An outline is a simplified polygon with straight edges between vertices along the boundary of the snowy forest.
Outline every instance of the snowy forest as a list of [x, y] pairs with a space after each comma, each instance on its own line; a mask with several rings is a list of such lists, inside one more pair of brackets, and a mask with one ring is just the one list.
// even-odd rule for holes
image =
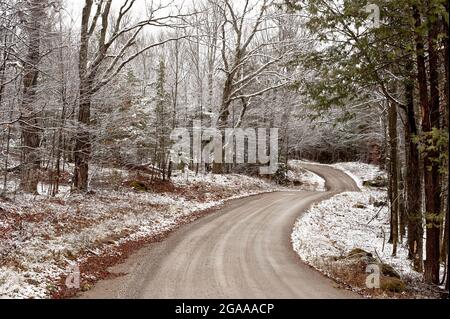
[[[0, 0], [0, 298], [68, 298], [95, 288], [98, 281], [107, 279], [104, 272], [144, 245], [162, 240], [170, 233], [189, 233], [190, 222], [199, 223], [216, 209], [260, 195], [269, 207], [278, 201], [274, 194], [294, 194], [279, 211], [292, 211], [294, 222], [301, 213], [292, 199], [322, 192], [300, 209], [308, 212], [293, 225], [292, 245], [302, 261], [341, 283], [341, 289], [367, 297], [394, 298], [448, 295], [448, 161], [449, 77], [448, 60], [449, 8], [446, 0], [199, 0]], [[187, 165], [174, 161], [172, 130], [186, 127], [192, 135], [194, 122], [206, 128], [278, 128], [278, 169], [274, 175], [259, 176], [256, 164], [224, 163], [204, 158], [196, 164], [187, 153]], [[366, 266], [373, 263], [381, 265], [382, 293], [365, 285]], [[357, 224], [362, 235], [339, 247], [339, 239]], [[314, 226], [333, 230], [338, 233], [315, 240]], [[345, 274], [345, 267], [358, 267], [362, 282]], [[365, 255], [349, 266], [354, 251]], [[335, 179], [353, 184], [340, 189]], [[262, 225], [277, 227], [268, 217]], [[371, 242], [383, 247], [371, 250]], [[173, 265], [165, 269], [170, 278]], [[226, 240], [218, 238], [218, 247]], [[66, 284], [69, 275], [73, 285]]]

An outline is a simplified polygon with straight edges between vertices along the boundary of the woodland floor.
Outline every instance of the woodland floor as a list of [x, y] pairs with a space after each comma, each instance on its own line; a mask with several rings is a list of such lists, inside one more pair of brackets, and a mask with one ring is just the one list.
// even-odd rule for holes
[[[139, 173], [113, 169], [102, 169], [98, 168], [91, 183], [92, 191], [87, 194], [71, 194], [69, 186], [63, 182], [59, 193], [54, 198], [47, 195], [48, 185], [42, 183], [39, 187], [40, 195], [29, 195], [18, 192], [13, 178], [9, 185], [11, 189], [8, 195], [0, 199], [0, 298], [37, 298], [60, 297], [70, 295], [64, 284], [66, 276], [73, 272], [75, 266], [79, 267], [81, 275], [82, 289], [88, 289], [90, 284], [107, 275], [106, 267], [124, 258], [129, 252], [147, 241], [160, 240], [170, 231], [203, 215], [219, 207], [227, 200], [268, 192], [285, 189], [270, 181], [238, 174], [220, 175], [196, 175], [190, 171], [188, 178], [180, 173], [169, 182], [150, 182], [149, 177]], [[323, 188], [323, 180], [311, 173], [301, 170], [296, 172], [292, 178], [300, 178], [304, 181], [295, 188], [302, 189], [310, 189]]]
[[[363, 182], [386, 177], [384, 172], [379, 170], [376, 166], [359, 163], [339, 163], [331, 166], [342, 170], [352, 177], [362, 192], [348, 192], [337, 195], [312, 207], [297, 221], [292, 234], [292, 241], [294, 249], [305, 262], [330, 277], [367, 297], [384, 298], [439, 298], [438, 287], [432, 287], [423, 283], [423, 275], [413, 270], [411, 262], [408, 258], [408, 251], [406, 237], [399, 243], [396, 256], [392, 255], [392, 244], [388, 242], [389, 234], [390, 215], [387, 203], [387, 189], [363, 186]], [[390, 276], [381, 275], [381, 289], [367, 289], [365, 282], [368, 275], [365, 269], [369, 263], [364, 259], [370, 259], [377, 263], [390, 266], [395, 272], [393, 280]], [[362, 256], [350, 256], [355, 252], [361, 249]]]

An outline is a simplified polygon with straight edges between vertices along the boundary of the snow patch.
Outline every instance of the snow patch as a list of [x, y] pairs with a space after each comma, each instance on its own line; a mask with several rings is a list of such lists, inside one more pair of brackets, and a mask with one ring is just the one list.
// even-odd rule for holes
[[373, 180], [377, 177], [381, 176], [382, 177], [386, 177], [386, 172], [382, 171], [379, 167], [374, 165], [358, 162], [343, 162], [339, 163], [331, 164], [330, 166], [341, 170], [351, 177], [355, 182], [359, 188], [363, 188], [363, 181]]
[[302, 161], [296, 160], [291, 160], [288, 164], [288, 180], [294, 183], [300, 183], [300, 188], [304, 190], [315, 191], [326, 191], [326, 181], [320, 176], [302, 167]]
[[392, 244], [388, 243], [389, 235], [390, 213], [387, 205], [383, 204], [387, 202], [387, 191], [382, 189], [363, 187], [363, 181], [375, 179], [380, 176], [385, 176], [385, 173], [375, 166], [361, 163], [339, 163], [331, 166], [342, 170], [351, 176], [361, 189], [361, 192], [345, 192], [314, 205], [296, 221], [291, 237], [293, 248], [303, 261], [329, 276], [326, 266], [327, 260], [347, 255], [353, 248], [359, 248], [371, 253], [383, 262], [394, 267], [404, 279], [413, 280], [420, 280], [422, 275], [414, 270], [411, 262], [408, 258], [407, 242], [399, 243], [396, 256], [392, 256]]

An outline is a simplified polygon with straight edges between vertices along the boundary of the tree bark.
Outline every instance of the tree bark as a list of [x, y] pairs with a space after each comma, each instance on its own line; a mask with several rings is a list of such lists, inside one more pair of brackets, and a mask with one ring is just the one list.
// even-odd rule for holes
[[[426, 256], [425, 271], [425, 280], [432, 283], [439, 284], [440, 257], [440, 236], [442, 220], [440, 218], [441, 207], [440, 202], [440, 181], [439, 164], [435, 160], [439, 155], [435, 150], [428, 150], [425, 159], [425, 164], [426, 168], [425, 173], [426, 218], [427, 226]], [[429, 132], [440, 127], [440, 107], [438, 75], [438, 57], [436, 45], [439, 34], [439, 30], [438, 21], [429, 13], [428, 51], [430, 96], [428, 117], [423, 117], [423, 132]]]
[[88, 180], [89, 162], [91, 154], [91, 147], [89, 127], [90, 121], [91, 96], [89, 92], [89, 88], [84, 88], [84, 85], [80, 85], [80, 98], [78, 120], [79, 125], [77, 130], [75, 147], [74, 152], [75, 167], [74, 172], [74, 188], [79, 191], [88, 191]]
[[89, 32], [89, 22], [93, 1], [91, 0], [85, 0], [85, 5], [82, 11], [81, 31], [79, 57], [79, 81], [80, 79], [79, 96], [78, 127], [75, 141], [74, 156], [75, 166], [73, 180], [74, 189], [78, 191], [87, 191], [88, 187], [88, 178], [89, 160], [91, 152], [90, 136], [88, 128], [90, 123], [90, 112], [92, 93], [92, 83], [87, 74], [88, 64]]
[[40, 56], [41, 32], [43, 17], [45, 13], [45, 2], [38, 0], [29, 0], [28, 7], [29, 14], [27, 17], [25, 32], [27, 33], [28, 41], [27, 45], [28, 49], [24, 65], [24, 74], [22, 82], [23, 86], [23, 94], [21, 106], [22, 117], [21, 118], [21, 125], [23, 141], [23, 166], [20, 187], [23, 191], [30, 193], [38, 193], [37, 187], [39, 180], [39, 171], [41, 162], [39, 150], [40, 142], [40, 131], [37, 113], [33, 106], [36, 95], [36, 88], [39, 74], [38, 65], [40, 61]]
[[[415, 24], [417, 30], [415, 39], [416, 45], [416, 53], [420, 103], [422, 120], [422, 129], [425, 139], [429, 138], [428, 134], [435, 128], [439, 128], [439, 98], [437, 66], [437, 56], [434, 43], [437, 36], [437, 32], [436, 23], [429, 19], [428, 28], [429, 28], [428, 37], [429, 73], [430, 95], [428, 94], [424, 39], [420, 30], [422, 23], [419, 8], [413, 7]], [[424, 165], [425, 216], [426, 220], [426, 259], [424, 264], [425, 272], [424, 277], [427, 282], [437, 284], [439, 281], [439, 248], [440, 226], [436, 219], [440, 212], [440, 192], [438, 167], [437, 163], [432, 159], [437, 157], [433, 150], [425, 150], [423, 155]]]
[[388, 123], [390, 151], [389, 168], [390, 166], [390, 180], [391, 190], [390, 194], [391, 218], [391, 240], [393, 247], [392, 255], [396, 256], [397, 252], [398, 236], [398, 227], [399, 223], [398, 208], [398, 160], [397, 149], [398, 145], [397, 132], [397, 107], [395, 104], [391, 103], [388, 110]]
[[[449, 34], [449, 27], [448, 23], [442, 23], [444, 37], [443, 37], [442, 41], [444, 49], [443, 51], [444, 69], [444, 99], [442, 107], [442, 127], [448, 134], [449, 116], [449, 80], [450, 76], [449, 71], [449, 52], [448, 48]], [[448, 192], [449, 164], [447, 157], [445, 164], [446, 170], [446, 174], [443, 174], [443, 192], [445, 195], [445, 200], [442, 204], [445, 212], [445, 220], [443, 238], [441, 248], [441, 260], [443, 260], [448, 269], [449, 243], [449, 203]], [[445, 289], [449, 292], [449, 275], [447, 270], [445, 281]], [[449, 4], [447, 0], [445, 4], [446, 13], [449, 14]], [[448, 155], [448, 145], [446, 145], [445, 150]], [[445, 21], [444, 17], [441, 18]]]
[[[406, 228], [407, 220], [406, 211], [405, 200], [406, 196], [405, 185], [404, 173], [400, 168], [399, 170], [399, 193], [398, 206], [399, 214], [398, 212], [399, 220], [399, 239], [400, 243], [402, 243], [406, 233]], [[402, 163], [400, 163], [399, 167], [402, 167]]]
[[417, 145], [412, 138], [417, 135], [418, 131], [414, 107], [414, 84], [413, 79], [408, 79], [405, 84], [405, 95], [407, 107], [406, 110], [406, 122], [404, 127], [405, 131], [406, 159], [406, 174], [405, 178], [406, 186], [406, 194], [407, 230], [407, 234], [408, 248], [409, 252], [408, 257], [413, 261], [414, 269], [419, 272], [423, 272], [423, 230], [422, 221], [423, 223], [421, 192], [422, 187], [421, 176], [417, 171], [420, 157]]

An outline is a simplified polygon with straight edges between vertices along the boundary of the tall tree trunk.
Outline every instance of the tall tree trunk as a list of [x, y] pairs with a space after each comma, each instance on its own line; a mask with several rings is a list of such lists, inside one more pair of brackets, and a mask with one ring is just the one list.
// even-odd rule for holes
[[[234, 74], [229, 76], [225, 82], [223, 91], [222, 96], [222, 102], [219, 115], [217, 128], [221, 131], [223, 140], [222, 141], [222, 145], [224, 145], [224, 140], [225, 136], [224, 131], [228, 123], [228, 119], [230, 115], [230, 107], [231, 103], [229, 99], [231, 95], [232, 86], [232, 82], [234, 77]], [[214, 161], [213, 166], [213, 174], [220, 174], [224, 172], [223, 157], [224, 154], [222, 154], [222, 163], [218, 163]]]
[[[399, 219], [399, 232], [400, 242], [402, 243], [406, 233], [406, 226], [407, 222], [406, 207], [405, 201], [406, 197], [405, 184], [404, 172], [400, 169], [399, 170], [399, 197], [398, 201]], [[400, 163], [399, 167], [402, 167], [402, 163]]]
[[[8, 42], [5, 31], [0, 30], [0, 34], [2, 39], [4, 39], [3, 44], [4, 48], [2, 54], [2, 63], [0, 66], [0, 109], [3, 104], [3, 96], [5, 88], [5, 73], [8, 55], [7, 49]], [[9, 157], [11, 134], [11, 125], [8, 125], [6, 137], [6, 146], [4, 163], [3, 172], [4, 176], [3, 177], [3, 186], [2, 193], [6, 193], [7, 191], [8, 169]], [[9, 117], [10, 122], [12, 120], [12, 116], [13, 110], [11, 100], [9, 103], [10, 106]]]
[[85, 5], [82, 11], [81, 32], [80, 39], [79, 62], [79, 78], [80, 82], [79, 93], [79, 101], [78, 124], [77, 132], [75, 140], [74, 157], [75, 165], [73, 181], [74, 189], [80, 191], [87, 191], [88, 187], [88, 178], [89, 160], [91, 152], [91, 147], [89, 130], [90, 120], [90, 113], [92, 94], [92, 79], [88, 77], [87, 73], [88, 59], [89, 35], [89, 23], [93, 0], [85, 0]]
[[80, 98], [78, 120], [79, 125], [77, 129], [76, 139], [74, 153], [75, 166], [74, 173], [74, 188], [79, 191], [88, 191], [88, 179], [89, 163], [91, 152], [90, 132], [89, 131], [90, 117], [91, 97], [89, 88], [83, 89], [84, 85], [80, 85]]
[[[425, 274], [425, 281], [437, 284], [439, 283], [440, 257], [440, 229], [442, 222], [440, 218], [440, 181], [439, 164], [436, 160], [439, 155], [435, 150], [427, 150], [425, 157], [425, 177], [426, 219], [427, 226], [426, 230], [426, 251]], [[440, 127], [440, 107], [438, 75], [438, 57], [436, 45], [438, 44], [439, 28], [438, 20], [432, 16], [432, 12], [428, 12], [428, 16], [428, 51], [430, 96], [428, 112], [424, 112], [422, 126], [425, 133], [429, 132]]]
[[[431, 21], [428, 25], [429, 31], [428, 37], [429, 63], [429, 79], [431, 100], [429, 97], [427, 83], [427, 76], [424, 50], [425, 52], [424, 40], [420, 30], [422, 23], [419, 8], [413, 7], [416, 31], [415, 44], [416, 42], [416, 51], [419, 92], [419, 96], [422, 119], [422, 130], [425, 137], [429, 139], [429, 134], [433, 128], [439, 127], [439, 97], [437, 73], [437, 57], [434, 45], [434, 41], [437, 35], [436, 30], [436, 23]], [[424, 266], [425, 270], [425, 281], [437, 284], [439, 281], [439, 244], [440, 224], [436, 222], [436, 216], [438, 216], [440, 211], [440, 198], [439, 177], [437, 163], [432, 160], [436, 155], [434, 151], [426, 150], [423, 155], [424, 169], [425, 212], [426, 224], [426, 258]]]
[[39, 149], [40, 141], [40, 132], [37, 113], [33, 106], [36, 95], [36, 89], [39, 73], [38, 66], [40, 59], [41, 30], [44, 13], [45, 2], [40, 0], [29, 0], [27, 7], [29, 13], [27, 17], [25, 32], [27, 33], [27, 43], [28, 51], [25, 58], [24, 69], [24, 74], [22, 82], [23, 86], [23, 93], [21, 107], [22, 118], [21, 125], [23, 141], [23, 168], [20, 186], [23, 191], [31, 193], [38, 193], [37, 187], [39, 179], [40, 159]]
[[398, 236], [398, 226], [399, 222], [398, 209], [398, 161], [397, 149], [398, 145], [397, 132], [397, 108], [395, 104], [391, 103], [388, 110], [388, 123], [390, 151], [389, 168], [390, 166], [390, 182], [391, 188], [390, 192], [391, 220], [391, 240], [393, 247], [392, 255], [395, 256], [397, 252]]
[[53, 184], [51, 196], [55, 196], [59, 191], [59, 182], [61, 171], [61, 156], [63, 156], [64, 140], [63, 130], [65, 125], [65, 120], [67, 104], [65, 73], [63, 47], [63, 33], [62, 18], [60, 15], [59, 20], [60, 43], [59, 54], [59, 68], [61, 84], [60, 85], [60, 95], [62, 107], [59, 124], [57, 141], [55, 159], [56, 157], [55, 168], [55, 177], [52, 182]]
[[[443, 37], [442, 41], [444, 49], [443, 51], [444, 71], [444, 96], [442, 116], [442, 127], [448, 135], [449, 117], [449, 80], [450, 76], [449, 71], [449, 52], [448, 48], [449, 34], [449, 24], [445, 22], [442, 24], [444, 37]], [[448, 169], [444, 175], [443, 184], [443, 191], [446, 196], [443, 204], [445, 213], [445, 221], [443, 238], [441, 248], [441, 260], [443, 260], [448, 270], [449, 242], [449, 199], [448, 195], [449, 189], [448, 189], [449, 167], [448, 157], [444, 166]], [[448, 293], [449, 288], [449, 274], [447, 270], [445, 286]], [[449, 11], [449, 4], [447, 0], [445, 3], [446, 14], [448, 15]], [[445, 150], [448, 155], [448, 145], [446, 145]], [[444, 17], [441, 18], [445, 21]]]
[[414, 79], [408, 79], [405, 84], [406, 110], [405, 138], [406, 152], [406, 174], [405, 178], [406, 186], [406, 202], [407, 222], [408, 226], [407, 230], [409, 257], [413, 261], [414, 269], [419, 272], [423, 272], [423, 228], [422, 223], [423, 219], [421, 207], [422, 207], [421, 194], [422, 187], [421, 176], [417, 171], [419, 164], [420, 156], [417, 144], [413, 141], [413, 137], [417, 135], [418, 131], [414, 107]]

